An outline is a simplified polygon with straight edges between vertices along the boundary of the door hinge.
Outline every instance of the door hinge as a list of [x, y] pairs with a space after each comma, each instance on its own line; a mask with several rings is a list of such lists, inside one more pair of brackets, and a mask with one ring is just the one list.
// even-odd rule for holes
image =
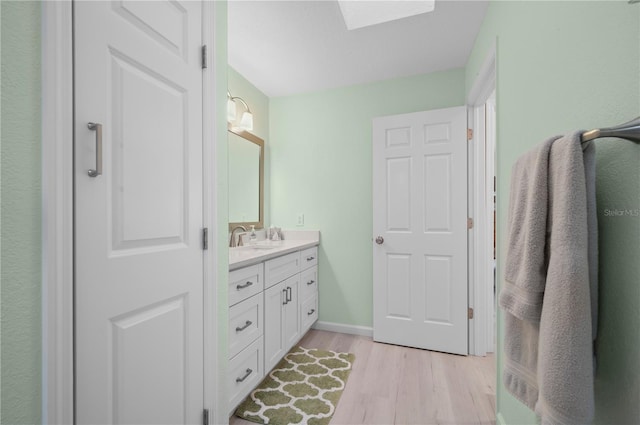
[[468, 308], [468, 319], [473, 319], [474, 317], [474, 312], [473, 308]]
[[473, 227], [473, 220], [472, 218], [468, 218], [467, 221], [467, 227], [468, 229], [472, 229]]
[[473, 139], [473, 129], [468, 128], [467, 131], [467, 140], [470, 141]]
[[207, 250], [208, 248], [208, 228], [203, 228], [202, 236], [203, 246], [203, 250]]
[[205, 45], [203, 45], [201, 49], [202, 55], [201, 53], [202, 61], [202, 69], [206, 69], [207, 67], [207, 46]]
[[203, 414], [203, 425], [209, 425], [209, 409], [204, 409]]

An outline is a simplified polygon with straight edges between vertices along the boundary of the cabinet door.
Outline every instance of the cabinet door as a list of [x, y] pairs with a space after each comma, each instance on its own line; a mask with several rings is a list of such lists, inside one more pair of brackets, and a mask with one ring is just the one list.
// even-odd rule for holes
[[293, 276], [285, 281], [285, 290], [288, 294], [287, 302], [283, 307], [283, 331], [285, 342], [285, 351], [288, 351], [300, 338], [299, 298], [300, 286], [300, 274]]
[[236, 355], [254, 340], [263, 335], [264, 328], [263, 319], [263, 294], [259, 293], [233, 306], [229, 310], [229, 329], [228, 333], [229, 347], [229, 356], [230, 358]]
[[301, 330], [302, 334], [306, 333], [312, 325], [317, 319], [318, 315], [317, 294], [313, 294], [310, 298], [308, 298], [301, 302], [300, 312]]
[[237, 406], [260, 382], [264, 376], [263, 365], [263, 339], [261, 337], [249, 345], [229, 361], [228, 387], [229, 395], [229, 416]]
[[228, 294], [229, 306], [232, 306], [248, 298], [260, 293], [261, 294], [264, 288], [263, 269], [263, 264], [261, 263], [255, 265], [231, 271], [229, 274], [229, 283]]
[[317, 294], [318, 290], [318, 286], [317, 265], [310, 268], [301, 272], [300, 296], [299, 294], [301, 304], [307, 301], [308, 299]]
[[283, 316], [286, 298], [286, 288], [287, 280], [280, 283], [265, 290], [264, 295], [264, 310], [265, 314], [264, 329], [264, 370], [268, 373], [286, 353], [285, 342], [283, 334]]
[[304, 250], [300, 252], [301, 260], [301, 269], [304, 270], [311, 267], [316, 266], [318, 262], [318, 248], [319, 247], [315, 246]]

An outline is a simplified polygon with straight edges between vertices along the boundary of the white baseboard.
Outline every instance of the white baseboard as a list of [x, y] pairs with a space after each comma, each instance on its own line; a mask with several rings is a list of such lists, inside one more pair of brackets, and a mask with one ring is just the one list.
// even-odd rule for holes
[[312, 327], [314, 329], [326, 331], [356, 335], [371, 337], [373, 336], [373, 328], [369, 327], [337, 323], [321, 321], [317, 321]]

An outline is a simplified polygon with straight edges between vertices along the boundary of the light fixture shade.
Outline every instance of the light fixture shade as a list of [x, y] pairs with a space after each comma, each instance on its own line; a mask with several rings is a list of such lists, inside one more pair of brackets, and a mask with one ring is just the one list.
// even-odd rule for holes
[[248, 111], [243, 113], [240, 123], [240, 128], [243, 130], [247, 131], [251, 131], [253, 128], [253, 116], [251, 112]]
[[228, 96], [227, 105], [227, 121], [231, 123], [235, 121], [236, 117], [236, 104], [232, 98]]

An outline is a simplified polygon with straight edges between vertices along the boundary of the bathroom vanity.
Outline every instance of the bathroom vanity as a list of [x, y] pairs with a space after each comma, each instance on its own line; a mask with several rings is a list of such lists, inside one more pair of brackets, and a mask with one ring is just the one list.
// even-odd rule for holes
[[244, 398], [260, 383], [263, 378], [303, 336], [318, 318], [318, 275], [317, 271], [319, 236], [319, 231], [284, 231], [284, 240], [278, 241], [264, 240], [229, 250], [229, 285], [228, 289], [229, 311], [229, 408], [231, 413]]

